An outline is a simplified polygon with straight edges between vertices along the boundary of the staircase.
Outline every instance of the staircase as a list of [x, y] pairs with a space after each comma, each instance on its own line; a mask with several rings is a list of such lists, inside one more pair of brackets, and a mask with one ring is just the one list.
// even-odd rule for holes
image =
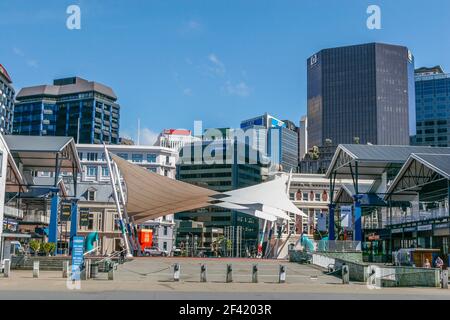
[[43, 257], [37, 256], [39, 257], [31, 256], [13, 256], [11, 262], [11, 269], [16, 270], [32, 270], [34, 261], [39, 261], [39, 266], [40, 270], [49, 271], [62, 271], [64, 261], [70, 261], [70, 257]]

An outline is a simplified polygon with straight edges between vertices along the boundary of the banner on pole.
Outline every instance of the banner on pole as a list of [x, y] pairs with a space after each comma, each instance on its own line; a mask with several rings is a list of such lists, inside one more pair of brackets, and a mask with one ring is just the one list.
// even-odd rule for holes
[[341, 226], [347, 229], [351, 229], [352, 227], [352, 206], [341, 206], [340, 210], [341, 218]]

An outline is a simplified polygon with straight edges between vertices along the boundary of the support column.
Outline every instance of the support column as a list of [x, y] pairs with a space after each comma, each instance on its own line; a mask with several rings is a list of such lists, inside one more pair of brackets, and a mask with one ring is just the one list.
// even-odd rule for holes
[[355, 221], [354, 240], [357, 241], [362, 241], [362, 223], [361, 219], [362, 211], [361, 207], [360, 196], [355, 194], [354, 199], [354, 203]]
[[71, 217], [70, 236], [70, 252], [72, 249], [72, 244], [73, 238], [77, 235], [78, 225], [78, 199], [73, 199], [71, 205]]
[[329, 219], [328, 217], [329, 223], [328, 229], [329, 231], [329, 236], [328, 234], [329, 241], [334, 241], [336, 240], [335, 231], [335, 205], [333, 201], [334, 195], [335, 183], [336, 177], [336, 173], [332, 173], [330, 177], [330, 190], [329, 195], [330, 199], [329, 208]]
[[[52, 191], [51, 206], [50, 220], [49, 229], [49, 243], [55, 243], [55, 245], [57, 245], [57, 235], [58, 217], [59, 197], [57, 189]], [[57, 249], [55, 246], [55, 252]]]
[[331, 203], [329, 205], [329, 239], [330, 241], [334, 241], [335, 239], [335, 204]]

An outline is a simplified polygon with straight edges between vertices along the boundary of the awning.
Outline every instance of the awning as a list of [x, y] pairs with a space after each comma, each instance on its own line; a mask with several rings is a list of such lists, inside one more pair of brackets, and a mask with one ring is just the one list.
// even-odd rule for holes
[[136, 223], [140, 223], [170, 214], [213, 206], [224, 208], [237, 211], [271, 221], [279, 219], [290, 220], [288, 213], [299, 215], [306, 217], [306, 215], [293, 204], [286, 193], [286, 178], [280, 178], [261, 184], [224, 193], [220, 193], [187, 183], [171, 179], [152, 172], [140, 166], [135, 165], [115, 155], [110, 153], [112, 159], [116, 163], [125, 182], [126, 196], [126, 207], [128, 216]]
[[208, 202], [213, 200], [210, 196], [216, 195], [217, 192], [190, 184], [168, 178], [152, 172], [142, 167], [134, 165], [116, 155], [110, 153], [112, 158], [119, 168], [125, 182], [127, 199], [127, 212], [130, 217], [134, 218], [135, 222], [153, 219], [166, 215], [184, 211], [196, 209], [212, 205]]
[[218, 196], [220, 200], [245, 206], [259, 203], [269, 208], [273, 208], [291, 213], [305, 217], [308, 217], [298, 208], [297, 208], [289, 198], [286, 192], [287, 177], [278, 177], [273, 180], [256, 185], [223, 193]]

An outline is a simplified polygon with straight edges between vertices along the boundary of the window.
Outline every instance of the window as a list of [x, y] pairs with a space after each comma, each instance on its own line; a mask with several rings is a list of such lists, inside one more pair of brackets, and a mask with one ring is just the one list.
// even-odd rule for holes
[[128, 154], [126, 153], [118, 153], [117, 156], [118, 156], [124, 159], [124, 160], [128, 160]]
[[147, 162], [154, 163], [156, 162], [156, 154], [147, 154]]
[[166, 226], [164, 226], [163, 233], [164, 236], [167, 236], [168, 234], [168, 227]]
[[88, 152], [87, 155], [87, 160], [90, 161], [97, 161], [98, 157], [98, 155], [99, 154], [95, 153]]
[[166, 176], [167, 178], [168, 174], [168, 170], [164, 170], [164, 176]]
[[167, 251], [167, 249], [168, 245], [167, 247], [167, 242], [164, 241], [163, 244], [163, 250]]
[[97, 167], [92, 166], [88, 166], [90, 167], [87, 167], [87, 174], [89, 177], [93, 177], [97, 176]]
[[88, 230], [93, 230], [94, 228], [94, 215], [93, 213], [89, 213], [88, 224]]
[[291, 193], [289, 194], [290, 196], [290, 200], [294, 201], [295, 199], [295, 193]]
[[321, 194], [319, 193], [315, 193], [315, 201], [320, 202], [321, 200]]
[[87, 196], [87, 200], [90, 201], [95, 201], [95, 198], [96, 192], [92, 190], [89, 190]]
[[109, 175], [109, 171], [108, 167], [102, 167], [102, 176], [104, 177], [108, 177]]
[[79, 159], [82, 160], [83, 160], [83, 152], [78, 152]]
[[136, 162], [138, 163], [143, 162], [143, 155], [141, 154], [132, 154], [132, 162]]
[[307, 192], [303, 192], [302, 197], [303, 201], [308, 201], [308, 198], [309, 196]]

